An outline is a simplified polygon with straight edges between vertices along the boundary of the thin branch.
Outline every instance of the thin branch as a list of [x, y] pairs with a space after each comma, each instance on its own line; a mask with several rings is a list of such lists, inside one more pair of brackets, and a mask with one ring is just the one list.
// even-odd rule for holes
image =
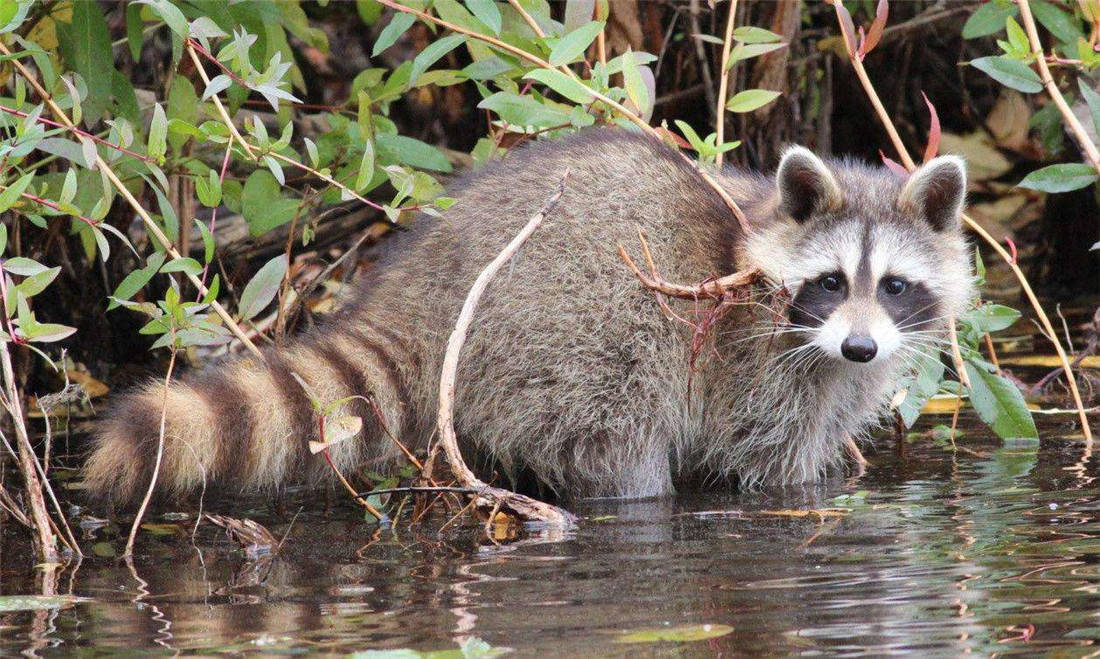
[[1035, 59], [1043, 85], [1061, 113], [1065, 121], [1070, 127], [1080, 145], [1094, 169], [1100, 172], [1100, 151], [1090, 137], [1068, 104], [1051, 75], [1028, 0], [1016, 0], [1019, 6], [1021, 22], [1028, 36], [1032, 55]]
[[459, 449], [453, 418], [458, 361], [479, 300], [497, 271], [508, 262], [556, 205], [564, 192], [565, 184], [569, 174], [568, 169], [562, 177], [557, 190], [512, 240], [479, 274], [469, 292], [448, 341], [441, 372], [437, 424], [442, 448], [453, 473], [462, 486], [476, 490], [478, 494], [472, 498], [471, 504], [483, 509], [499, 509], [501, 504], [525, 520], [539, 521], [565, 527], [573, 525], [574, 517], [566, 511], [525, 496], [490, 486], [479, 479], [466, 465]]
[[[1057, 337], [1049, 318], [1043, 309], [1026, 276], [1008, 251], [979, 224], [964, 212], [961, 217], [969, 229], [979, 235], [1008, 265], [1017, 279], [1055, 349], [1062, 364], [1078, 413], [1082, 431], [1090, 449], [1092, 444], [1092, 432], [1071, 365], [1065, 351]], [[844, 41], [848, 56], [859, 79], [881, 122], [887, 131], [896, 150], [907, 170], [912, 171], [916, 166], [895, 128], [892, 120], [881, 103], [865, 69], [854, 50], [852, 45], [846, 37]], [[838, 23], [844, 33], [842, 14], [843, 6], [837, 1], [836, 6]]]
[[[161, 245], [164, 250], [174, 259], [183, 257], [173, 246], [171, 241], [133, 195], [102, 156], [97, 155], [95, 164], [117, 190], [141, 218], [147, 230]], [[75, 124], [53, 99], [49, 92], [43, 88], [33, 73], [18, 59], [12, 59], [11, 63], [15, 68], [47, 104], [56, 118], [70, 131], [78, 129]], [[263, 355], [220, 303], [215, 300], [210, 303], [212, 308], [236, 337], [255, 355], [263, 360]], [[185, 273], [188, 278], [205, 296], [207, 291], [206, 285], [191, 273]], [[11, 55], [11, 51], [6, 44], [0, 42], [0, 54]]]
[[[50, 208], [60, 213], [71, 216], [88, 225], [94, 227], [100, 225], [103, 221], [95, 221], [88, 217], [78, 214], [73, 214], [61, 209], [59, 204], [48, 199], [42, 198], [26, 192], [20, 194], [24, 198], [46, 207]], [[7, 190], [9, 186], [4, 185], [0, 185], [0, 190]]]
[[[153, 159], [111, 142], [86, 131], [79, 129], [71, 129], [71, 132], [91, 140], [102, 145], [148, 163], [155, 163]], [[20, 117], [25, 118], [30, 116], [29, 114], [16, 109], [0, 105], [0, 111]], [[64, 124], [42, 117], [37, 117], [36, 121], [53, 127], [69, 129]]]
[[132, 555], [137, 533], [155, 489], [158, 478], [163, 455], [165, 439], [169, 389], [178, 351], [173, 347], [171, 351], [170, 359], [164, 382], [164, 387], [157, 448], [153, 470], [147, 490], [132, 524], [124, 552], [124, 556], [128, 557]]
[[[219, 114], [234, 138], [245, 152], [251, 160], [257, 160], [258, 156], [253, 152], [251, 146], [246, 142], [237, 129], [228, 113], [222, 104], [217, 94], [212, 94], [211, 98]], [[188, 39], [185, 44], [187, 51], [191, 58], [205, 86], [209, 86], [210, 80], [196, 53], [194, 40]]]
[[[632, 271], [637, 279], [646, 287], [657, 292], [673, 297], [696, 300], [701, 297], [719, 297], [727, 292], [747, 286], [762, 279], [762, 273], [754, 268], [736, 272], [722, 277], [691, 285], [676, 284], [645, 274], [634, 262], [621, 245], [617, 247], [620, 257]], [[643, 249], [648, 249], [643, 241]]]
[[[726, 112], [725, 105], [728, 92], [730, 57], [737, 6], [737, 0], [730, 0], [730, 4], [723, 44], [722, 55], [720, 65], [719, 89], [716, 104], [716, 137], [715, 144], [720, 147], [724, 142]], [[719, 149], [715, 156], [715, 164], [720, 168], [723, 163], [723, 152]]]

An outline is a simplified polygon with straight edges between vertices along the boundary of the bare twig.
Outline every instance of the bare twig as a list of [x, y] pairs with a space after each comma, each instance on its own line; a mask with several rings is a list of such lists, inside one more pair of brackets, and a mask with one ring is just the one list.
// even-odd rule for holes
[[[673, 297], [684, 299], [697, 299], [701, 297], [718, 297], [727, 292], [742, 288], [758, 281], [763, 277], [762, 273], [754, 268], [736, 272], [722, 277], [690, 285], [677, 284], [645, 274], [634, 262], [627, 253], [625, 249], [620, 245], [618, 249], [620, 257], [644, 286], [657, 292]], [[647, 246], [643, 248], [648, 250]]]
[[1016, 0], [1020, 10], [1020, 18], [1029, 40], [1032, 54], [1036, 62], [1041, 80], [1048, 93], [1072, 131], [1080, 146], [1084, 151], [1091, 165], [1100, 173], [1100, 151], [1074, 113], [1051, 76], [1028, 0]]
[[857, 478], [862, 477], [865, 473], [867, 467], [870, 463], [863, 455], [854, 439], [851, 435], [846, 435], [844, 443], [847, 453], [856, 465], [856, 473], [853, 475]]
[[16, 382], [7, 341], [0, 341], [0, 357], [7, 410], [11, 417], [15, 430], [19, 468], [24, 480], [35, 536], [36, 548], [42, 561], [55, 564], [58, 560], [56, 539], [52, 529], [50, 516], [43, 495], [43, 491], [35, 464], [36, 458], [27, 433], [20, 396], [16, 388]]
[[[240, 145], [242, 149], [252, 160], [256, 160], [257, 156], [253, 153], [252, 148], [244, 139], [239, 132], [225, 108], [221, 102], [217, 94], [211, 94], [211, 98], [218, 112], [231, 134], [234, 140]], [[195, 50], [196, 45], [192, 39], [188, 39], [185, 44], [187, 51], [205, 86], [209, 86], [210, 80]]]
[[[733, 38], [733, 34], [737, 8], [737, 0], [730, 0], [729, 12], [726, 25], [720, 67], [719, 88], [715, 115], [716, 137], [715, 144], [720, 147], [724, 141], [726, 111], [725, 106], [729, 80], [730, 54]], [[721, 167], [723, 163], [723, 150], [718, 149], [715, 156], [717, 166]]]
[[[689, 7], [689, 18], [694, 45], [695, 53], [703, 82], [702, 87], [708, 109], [715, 107], [713, 83], [709, 60], [706, 53], [706, 47], [704, 41], [699, 38], [702, 34], [699, 18], [700, 8], [700, 0], [690, 0]], [[724, 116], [722, 107], [719, 107], [716, 115], [711, 118], [720, 124]]]
[[437, 425], [443, 450], [452, 471], [460, 484], [477, 491], [470, 503], [483, 510], [493, 510], [502, 507], [525, 520], [545, 522], [559, 526], [573, 526], [575, 519], [572, 514], [562, 509], [504, 489], [492, 487], [480, 480], [465, 463], [458, 446], [453, 420], [454, 401], [459, 357], [477, 305], [484, 291], [498, 270], [507, 262], [554, 208], [564, 191], [569, 171], [565, 172], [556, 191], [513, 239], [480, 273], [469, 291], [446, 348], [440, 381]]
[[157, 449], [153, 470], [147, 490], [132, 524], [124, 552], [124, 556], [131, 556], [137, 533], [156, 486], [163, 455], [166, 428], [169, 388], [176, 360], [177, 350], [172, 347], [168, 368], [165, 377]]

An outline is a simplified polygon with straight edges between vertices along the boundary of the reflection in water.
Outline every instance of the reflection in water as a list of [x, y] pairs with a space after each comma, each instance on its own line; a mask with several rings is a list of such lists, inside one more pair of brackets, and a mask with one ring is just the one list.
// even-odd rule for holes
[[[0, 556], [0, 594], [65, 592], [90, 599], [59, 610], [0, 613], [0, 653], [58, 654], [89, 646], [194, 651], [270, 650], [339, 651], [373, 648], [445, 649], [478, 638], [521, 654], [632, 654], [640, 647], [616, 642], [628, 630], [708, 624], [732, 626], [732, 633], [682, 646], [689, 654], [724, 652], [879, 654], [903, 650], [924, 654], [1035, 652], [1073, 645], [1082, 654], [1100, 639], [1095, 603], [1100, 590], [1100, 492], [1097, 461], [1072, 440], [1054, 438], [1037, 447], [1003, 445], [970, 433], [960, 454], [919, 439], [901, 459], [884, 446], [864, 480], [769, 492], [710, 494], [646, 501], [588, 501], [577, 510], [587, 518], [577, 531], [555, 537], [532, 534], [520, 542], [499, 546], [483, 544], [480, 524], [449, 530], [438, 538], [431, 523], [377, 534], [349, 508], [325, 517], [312, 502], [294, 525], [281, 555], [265, 562], [248, 561], [213, 527], [203, 526], [193, 545], [186, 520], [175, 535], [142, 534], [134, 563], [96, 556], [58, 572], [31, 569], [20, 533], [5, 531]], [[290, 522], [238, 504], [229, 514], [256, 517], [280, 536]], [[764, 510], [848, 508], [842, 517], [774, 515]], [[110, 525], [83, 542], [119, 549], [123, 541]]]

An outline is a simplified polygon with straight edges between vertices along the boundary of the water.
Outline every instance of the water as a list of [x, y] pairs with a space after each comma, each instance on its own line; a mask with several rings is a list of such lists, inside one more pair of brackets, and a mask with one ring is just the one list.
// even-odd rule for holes
[[[1042, 444], [1007, 447], [968, 423], [958, 452], [926, 436], [912, 440], [900, 457], [891, 440], [884, 440], [867, 475], [859, 480], [836, 479], [815, 488], [745, 494], [713, 493], [642, 502], [590, 501], [575, 509], [586, 518], [576, 531], [560, 537], [532, 536], [497, 548], [486, 540], [479, 524], [456, 525], [437, 536], [438, 523], [380, 533], [372, 543], [372, 530], [350, 506], [325, 514], [321, 502], [302, 498], [306, 508], [294, 523], [279, 557], [250, 561], [216, 526], [202, 525], [192, 545], [189, 522], [153, 517], [154, 532], [141, 533], [132, 568], [118, 558], [89, 556], [78, 569], [60, 573], [60, 589], [86, 599], [61, 609], [0, 613], [0, 653], [68, 654], [79, 648], [202, 652], [339, 653], [372, 649], [454, 650], [472, 638], [518, 655], [689, 656], [741, 653], [871, 655], [908, 652], [923, 656], [971, 653], [1085, 655], [1100, 650], [1100, 465], [1072, 435], [1072, 417], [1042, 419]], [[37, 587], [22, 534], [7, 528], [0, 556], [0, 594], [33, 594]], [[280, 537], [291, 520], [240, 502], [220, 510], [260, 520]], [[102, 553], [122, 550], [125, 532], [110, 526], [93, 531], [83, 543]], [[844, 510], [796, 517], [789, 512], [828, 508]]]

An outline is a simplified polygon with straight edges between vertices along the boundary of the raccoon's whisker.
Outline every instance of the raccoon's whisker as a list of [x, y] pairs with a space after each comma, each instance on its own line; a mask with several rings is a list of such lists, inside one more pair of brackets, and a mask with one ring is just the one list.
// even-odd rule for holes
[[732, 345], [743, 343], [747, 341], [788, 334], [807, 333], [811, 331], [811, 328], [785, 328], [787, 329], [777, 330], [760, 333], [746, 337], [739, 338], [729, 343]]
[[826, 322], [825, 319], [820, 317], [804, 308], [799, 305], [797, 305], [792, 302], [790, 306], [793, 309], [795, 309], [805, 314], [811, 318], [818, 321], [823, 324]]
[[[927, 359], [931, 360], [938, 359], [938, 354], [932, 354], [918, 349], [910, 345], [901, 344], [898, 349], [913, 353], [915, 362], [913, 368], [919, 367], [919, 363], [918, 359]], [[956, 378], [958, 377], [957, 371], [952, 366], [944, 365], [946, 371]]]
[[[934, 301], [914, 311], [897, 323], [900, 326], [910, 319], [928, 309], [938, 304], [940, 301]], [[944, 317], [940, 315], [928, 321], [922, 321], [925, 322], [931, 322]]]

